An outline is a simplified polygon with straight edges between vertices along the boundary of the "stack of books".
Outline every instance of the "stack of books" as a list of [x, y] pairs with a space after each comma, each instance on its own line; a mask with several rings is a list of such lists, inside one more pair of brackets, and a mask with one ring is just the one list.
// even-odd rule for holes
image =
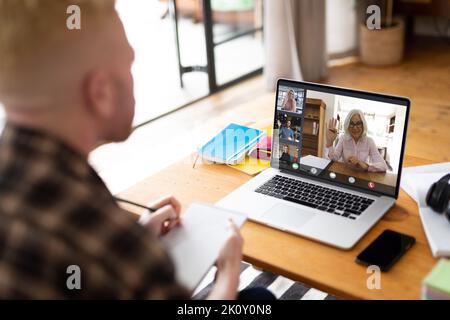
[[422, 291], [422, 298], [426, 300], [450, 300], [450, 260], [446, 259], [440, 259], [436, 266], [432, 270], [427, 276], [423, 282]]
[[268, 160], [270, 161], [271, 157], [271, 149], [272, 137], [267, 135], [260, 139], [260, 140], [255, 146], [249, 153], [249, 156], [255, 159]]
[[204, 162], [210, 162], [231, 165], [236, 165], [243, 162], [247, 154], [258, 142], [264, 135], [264, 131], [257, 129], [231, 123], [198, 150], [198, 154]]

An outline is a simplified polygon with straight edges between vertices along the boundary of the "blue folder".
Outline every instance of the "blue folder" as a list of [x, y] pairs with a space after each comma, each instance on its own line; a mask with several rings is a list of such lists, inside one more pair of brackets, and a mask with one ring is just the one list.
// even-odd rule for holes
[[260, 138], [264, 136], [264, 131], [232, 123], [231, 123], [218, 134], [209, 141], [198, 150], [198, 154], [203, 160], [210, 161], [217, 163], [234, 164], [240, 163], [244, 159], [247, 152], [258, 142]]

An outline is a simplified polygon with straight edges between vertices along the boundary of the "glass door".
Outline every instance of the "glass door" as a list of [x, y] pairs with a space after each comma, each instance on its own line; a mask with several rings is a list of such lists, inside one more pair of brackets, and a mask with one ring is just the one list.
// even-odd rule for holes
[[[209, 94], [236, 83], [246, 78], [262, 72], [263, 60], [263, 45], [262, 38], [263, 25], [262, 21], [263, 5], [263, 0], [172, 0], [171, 8], [175, 23], [177, 50], [180, 84], [183, 88], [185, 75], [194, 72], [202, 72], [207, 74]], [[183, 52], [181, 36], [182, 31], [178, 23], [181, 9], [194, 1], [198, 15], [194, 18], [202, 22], [204, 33], [206, 64], [188, 65], [183, 63]]]

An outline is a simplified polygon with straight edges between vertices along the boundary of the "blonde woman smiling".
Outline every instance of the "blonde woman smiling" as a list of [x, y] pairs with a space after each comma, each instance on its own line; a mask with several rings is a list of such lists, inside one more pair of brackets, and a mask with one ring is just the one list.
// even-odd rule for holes
[[294, 90], [290, 89], [289, 89], [282, 103], [282, 109], [283, 111], [292, 112], [296, 112], [296, 107], [295, 94]]

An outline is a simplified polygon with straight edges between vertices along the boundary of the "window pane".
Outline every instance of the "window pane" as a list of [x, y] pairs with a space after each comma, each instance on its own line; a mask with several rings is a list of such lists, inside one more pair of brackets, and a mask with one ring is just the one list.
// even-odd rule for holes
[[[183, 76], [185, 88], [180, 88], [174, 25], [172, 18], [168, 13], [168, 1], [130, 0], [117, 0], [117, 9], [122, 19], [129, 40], [135, 51], [136, 56], [132, 71], [135, 83], [136, 111], [134, 123], [136, 125], [172, 110], [181, 105], [187, 103], [208, 93], [208, 82], [206, 73], [190, 73]], [[200, 64], [206, 64], [204, 37], [204, 30], [202, 24], [186, 14], [182, 6], [179, 13], [179, 23], [181, 60], [183, 65]]]
[[[214, 24], [213, 30], [214, 38], [214, 43], [221, 43], [215, 47], [216, 75], [217, 82], [219, 86], [224, 83], [232, 80], [262, 67], [263, 63], [263, 53], [262, 32], [250, 33], [251, 31], [262, 27], [262, 0], [211, 0], [211, 5]], [[231, 37], [237, 37], [230, 41], [225, 41]]]
[[263, 54], [263, 48], [261, 31], [256, 34], [238, 38], [229, 42], [227, 42], [215, 48], [216, 62], [216, 76], [218, 85], [220, 85], [262, 67], [264, 59]]

